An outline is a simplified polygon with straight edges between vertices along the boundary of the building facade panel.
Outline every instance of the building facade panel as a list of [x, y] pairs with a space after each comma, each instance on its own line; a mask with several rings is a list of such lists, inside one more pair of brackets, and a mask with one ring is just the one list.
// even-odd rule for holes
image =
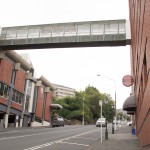
[[26, 73], [25, 71], [21, 70], [20, 71], [16, 71], [16, 75], [15, 80], [14, 88], [22, 92], [24, 92], [25, 83]]
[[44, 90], [43, 92], [43, 87], [38, 87], [38, 95], [36, 103], [36, 114], [35, 112], [36, 117], [40, 118], [41, 120], [42, 118], [43, 111], [44, 97], [44, 92], [43, 94]]
[[46, 94], [46, 98], [45, 111], [45, 116], [44, 120], [49, 121], [50, 121], [51, 114], [50, 109], [51, 100], [52, 96], [51, 92], [47, 93]]
[[22, 109], [22, 105], [14, 102], [12, 102], [11, 107], [13, 108], [21, 111]]
[[8, 105], [6, 104], [8, 104], [8, 100], [5, 98], [0, 96], [0, 104]]
[[10, 61], [6, 60], [0, 60], [0, 80], [8, 85], [10, 84], [11, 80], [12, 73], [13, 65]]

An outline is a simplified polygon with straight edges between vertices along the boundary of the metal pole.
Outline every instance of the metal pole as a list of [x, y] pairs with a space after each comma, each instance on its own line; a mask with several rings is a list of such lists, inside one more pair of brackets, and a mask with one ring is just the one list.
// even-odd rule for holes
[[[102, 118], [102, 100], [99, 100], [100, 110], [100, 118]], [[102, 142], [102, 120], [101, 122], [101, 144]]]
[[114, 118], [115, 122], [115, 126], [114, 128], [116, 131], [116, 123], [117, 119], [116, 115], [117, 117], [116, 110], [116, 82], [115, 85], [115, 120]]
[[[101, 122], [101, 144], [102, 142], [102, 120]], [[102, 117], [102, 103], [101, 105], [101, 119]]]
[[114, 122], [113, 124], [114, 116], [114, 104], [112, 107], [113, 111], [112, 122], [112, 134], [114, 134]]
[[84, 125], [84, 98], [83, 100], [83, 116], [82, 121], [82, 125]]
[[106, 125], [105, 136], [105, 140], [108, 140], [108, 136], [107, 123], [107, 117], [108, 116], [107, 112], [108, 114], [107, 110], [108, 112], [107, 107], [108, 103], [108, 99], [107, 96], [105, 100], [106, 102]]

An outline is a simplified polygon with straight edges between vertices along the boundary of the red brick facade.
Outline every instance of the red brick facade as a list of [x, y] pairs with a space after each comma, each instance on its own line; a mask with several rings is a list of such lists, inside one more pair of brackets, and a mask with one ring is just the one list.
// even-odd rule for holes
[[[0, 81], [2, 81], [2, 82], [10, 87], [12, 77], [13, 73], [12, 75], [13, 69], [13, 65], [16, 63], [12, 61], [8, 59], [7, 60], [7, 56], [6, 59], [2, 59], [0, 63]], [[14, 88], [18, 91], [24, 93], [24, 89], [25, 83], [26, 72], [23, 70], [19, 71], [16, 71], [15, 80]], [[22, 111], [22, 105], [14, 102], [12, 101], [11, 107], [17, 110]], [[8, 104], [8, 100], [6, 98], [0, 97], [0, 103], [5, 104], [3, 105], [7, 105]]]
[[21, 92], [24, 92], [25, 80], [26, 76], [26, 72], [22, 70], [18, 71], [16, 71], [16, 75], [15, 80], [14, 88]]
[[7, 105], [8, 101], [8, 100], [2, 97], [0, 97], [0, 103], [6, 105]]
[[46, 94], [46, 99], [45, 112], [45, 119], [46, 121], [50, 121], [50, 115], [51, 117], [50, 111], [50, 107], [52, 95], [51, 93], [46, 93], [47, 95]]
[[131, 53], [132, 73], [135, 81], [134, 85], [133, 90], [134, 94], [135, 92], [137, 109], [136, 113], [137, 135], [142, 146], [145, 146], [150, 145], [150, 1], [148, 0], [129, 0], [130, 17], [131, 27]]
[[10, 61], [6, 60], [0, 60], [0, 81], [2, 81], [8, 85], [10, 85], [12, 73], [13, 65]]
[[13, 101], [11, 107], [13, 108], [21, 111], [22, 109], [22, 108], [21, 104], [18, 104], [14, 102]]
[[36, 117], [37, 117], [41, 119], [42, 119], [43, 108], [44, 102], [44, 94], [43, 87], [38, 87], [38, 95], [36, 103], [36, 114], [35, 112]]

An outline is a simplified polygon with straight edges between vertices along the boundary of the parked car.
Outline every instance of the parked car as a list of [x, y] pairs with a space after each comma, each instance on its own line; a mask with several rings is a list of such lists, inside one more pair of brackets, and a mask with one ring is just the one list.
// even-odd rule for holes
[[117, 120], [113, 120], [113, 124], [115, 124], [116, 121], [116, 124], [119, 124], [119, 121]]
[[51, 126], [54, 127], [58, 127], [63, 126], [63, 128], [65, 123], [63, 118], [61, 117], [55, 117], [51, 119]]
[[132, 125], [132, 121], [126, 123], [128, 124], [126, 125], [131, 126]]
[[105, 128], [106, 118], [99, 118], [96, 123], [96, 127], [101, 127], [101, 123], [103, 128], [104, 126]]

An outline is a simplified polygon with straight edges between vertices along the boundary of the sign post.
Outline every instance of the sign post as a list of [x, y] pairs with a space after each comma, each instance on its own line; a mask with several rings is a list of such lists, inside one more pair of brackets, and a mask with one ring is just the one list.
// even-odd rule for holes
[[[102, 100], [99, 100], [100, 112], [100, 118], [102, 118]], [[102, 120], [101, 122], [101, 144], [102, 142]]]

